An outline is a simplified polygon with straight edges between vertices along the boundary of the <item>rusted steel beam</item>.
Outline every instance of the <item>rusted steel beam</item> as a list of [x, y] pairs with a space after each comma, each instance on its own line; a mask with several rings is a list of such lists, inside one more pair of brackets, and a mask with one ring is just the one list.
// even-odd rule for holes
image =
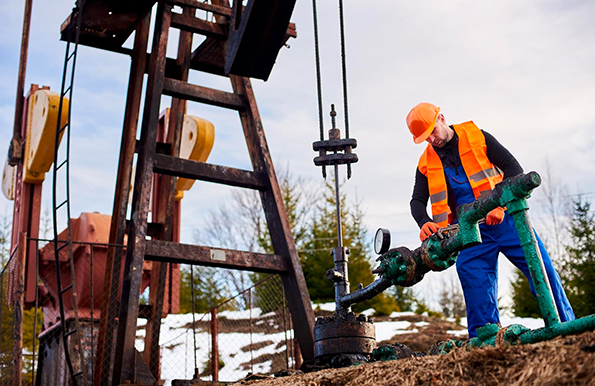
[[219, 365], [218, 364], [219, 357], [218, 348], [218, 323], [217, 308], [213, 308], [211, 311], [211, 340], [212, 344], [211, 349], [211, 362], [210, 360], [212, 381], [218, 382]]
[[[164, 311], [167, 277], [171, 266], [166, 262], [154, 262], [151, 282], [149, 304], [153, 305], [153, 313], [147, 324], [147, 332], [145, 342], [145, 358], [150, 369], [156, 379], [160, 379], [160, 352], [159, 341], [161, 325], [161, 319]], [[162, 225], [162, 233], [160, 239], [168, 241], [180, 241], [173, 239], [174, 232], [175, 202], [175, 178], [167, 175], [154, 176], [153, 203], [153, 215], [154, 221]], [[178, 158], [186, 105], [186, 101], [173, 97], [168, 119], [163, 121], [163, 125], [159, 126], [158, 140], [163, 140], [171, 146], [169, 155]], [[176, 63], [179, 68], [179, 80], [184, 82], [188, 80], [193, 33], [182, 30], [179, 35], [178, 52]], [[194, 18], [196, 12], [194, 8], [184, 7], [182, 15], [172, 13], [172, 25], [180, 16], [188, 21], [199, 20]], [[171, 296], [171, 291], [166, 292]]]
[[195, 17], [182, 14], [172, 13], [172, 20], [171, 25], [173, 28], [177, 28], [183, 31], [221, 39], [227, 39], [227, 30], [220, 24], [209, 22]]
[[274, 273], [284, 274], [288, 272], [287, 268], [287, 264], [283, 256], [235, 250], [214, 248], [203, 246], [186, 244], [157, 240], [147, 240], [145, 252], [146, 256], [146, 260], [155, 261], [162, 261], [166, 262], [218, 267], [257, 272]]
[[[92, 44], [109, 45], [116, 47], [121, 47], [143, 19], [150, 11], [156, 0], [131, 0], [127, 1], [113, 0], [86, 0], [83, 8], [82, 21], [82, 26], [79, 41], [92, 42]], [[66, 32], [72, 20], [72, 14], [61, 24], [61, 39], [66, 40]]]
[[[150, 221], [147, 225], [147, 229], [146, 233], [148, 237], [155, 238], [155, 239], [159, 238], [162, 233], [163, 228], [162, 224], [151, 222]], [[127, 220], [126, 221], [127, 227], [130, 222], [131, 221]]]
[[[224, 58], [215, 61], [214, 63], [196, 60], [193, 59], [191, 63], [190, 69], [197, 71], [210, 73], [210, 74], [227, 77], [223, 70]], [[167, 58], [166, 61], [165, 77], [175, 79], [179, 77], [179, 67], [177, 64], [175, 59]], [[222, 46], [225, 42], [217, 39], [207, 38], [195, 51], [195, 53], [203, 47], [206, 42], [216, 42]], [[220, 49], [221, 55], [223, 55], [223, 48]], [[210, 55], [207, 59], [213, 59]], [[149, 58], [150, 54], [148, 54]], [[194, 59], [194, 52], [193, 57]]]
[[103, 50], [115, 53], [127, 55], [132, 56], [133, 54], [133, 50], [129, 48], [124, 47], [117, 45], [110, 44], [111, 42], [99, 39], [93, 39], [89, 37], [81, 36], [79, 38], [79, 45], [81, 45], [89, 47]]
[[[110, 229], [109, 242], [113, 245], [123, 245], [127, 226], [126, 217], [130, 188], [133, 158], [135, 150], [138, 121], [145, 65], [151, 14], [149, 13], [137, 28], [134, 45], [132, 52], [131, 65], [120, 152]], [[104, 288], [104, 294], [101, 311], [94, 375], [94, 385], [108, 385], [114, 349], [113, 345], [118, 307], [118, 299], [120, 283], [121, 262], [123, 251], [121, 247], [108, 248], [106, 262]]]
[[153, 160], [155, 153], [160, 103], [163, 86], [167, 43], [171, 17], [171, 5], [159, 3], [157, 10], [150, 69], [148, 78], [137, 164], [130, 225], [123, 280], [116, 347], [113, 369], [112, 384], [115, 386], [128, 381], [134, 382], [135, 372], [136, 350], [134, 345], [136, 337], [136, 326], [142, 277], [142, 267], [144, 259], [147, 222], [153, 172]]
[[[257, 1], [250, 1], [243, 10], [237, 10], [237, 14], [233, 15], [230, 22], [225, 69], [226, 73], [267, 80], [280, 50], [286, 40], [286, 35], [289, 23], [295, 4], [297, 0], [261, 0]], [[241, 6], [241, 2], [235, 1], [234, 5]]]
[[164, 300], [165, 288], [169, 265], [168, 263], [154, 262], [151, 271], [151, 277], [149, 297], [149, 304], [151, 307], [151, 312], [147, 320], [145, 340], [145, 349], [143, 353], [143, 357], [151, 372], [155, 379], [160, 379], [160, 352], [159, 341]]
[[27, 254], [27, 233], [22, 231], [19, 235], [19, 244], [18, 257], [16, 261], [17, 282], [16, 286], [14, 308], [14, 323], [13, 370], [13, 385], [22, 385], [22, 372], [23, 366], [22, 362], [23, 340], [23, 322], [24, 300], [25, 270], [24, 261]]
[[[41, 210], [42, 186], [39, 184], [32, 184], [23, 182], [25, 165], [22, 159], [16, 166], [16, 175], [11, 239], [11, 247], [10, 251], [11, 255], [19, 245], [19, 236], [21, 232], [26, 232], [29, 238], [37, 238], [39, 235], [39, 230]], [[37, 288], [35, 249], [34, 242], [29, 242], [30, 248], [26, 248], [27, 254], [22, 262], [25, 268], [24, 297], [25, 307], [33, 305]], [[39, 89], [38, 85], [32, 84], [25, 98], [22, 99], [22, 105], [20, 109], [22, 113], [20, 133], [21, 138], [26, 138], [29, 127], [29, 121], [26, 117], [29, 110], [30, 99]], [[45, 86], [40, 89], [49, 89]]]
[[233, 186], [261, 190], [266, 189], [267, 185], [266, 176], [262, 173], [253, 172], [229, 167], [188, 160], [160, 154], [155, 156], [154, 171], [157, 173], [217, 183]]
[[166, 78], [163, 85], [163, 94], [182, 99], [191, 100], [197, 102], [237, 110], [243, 110], [245, 106], [243, 99], [237, 95], [227, 92], [191, 84], [181, 81], [169, 78]]
[[228, 77], [227, 76], [224, 71], [225, 62], [226, 58], [225, 41], [223, 40], [212, 38], [206, 38], [195, 50], [192, 54], [191, 68], [196, 70], [205, 71], [216, 75]]
[[24, 102], [24, 89], [26, 73], [30, 30], [31, 18], [32, 0], [26, 0], [25, 5], [21, 44], [17, 85], [15, 107], [15, 113], [13, 131], [13, 137], [10, 144], [8, 157], [9, 165], [16, 166], [23, 156], [23, 138], [21, 134]]
[[231, 16], [231, 9], [228, 7], [221, 6], [200, 2], [197, 0], [165, 0], [173, 5], [183, 6], [187, 6], [206, 11], [211, 12], [218, 15], [225, 16]]
[[234, 92], [244, 96], [248, 104], [248, 108], [240, 112], [240, 117], [254, 170], [265, 174], [270, 182], [268, 188], [260, 194], [275, 254], [283, 256], [288, 269], [288, 274], [281, 276], [291, 313], [296, 334], [304, 360], [308, 361], [314, 358], [314, 341], [313, 337], [314, 319], [312, 307], [305, 280], [288, 219], [281, 191], [277, 179], [250, 81], [248, 78], [231, 75], [231, 79]]

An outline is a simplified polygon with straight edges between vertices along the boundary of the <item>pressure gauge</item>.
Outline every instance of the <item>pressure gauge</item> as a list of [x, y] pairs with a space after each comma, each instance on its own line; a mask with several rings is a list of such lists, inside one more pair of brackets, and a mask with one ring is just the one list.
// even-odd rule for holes
[[387, 229], [379, 228], [375, 234], [374, 243], [374, 250], [376, 254], [382, 254], [388, 251], [390, 247], [390, 231]]

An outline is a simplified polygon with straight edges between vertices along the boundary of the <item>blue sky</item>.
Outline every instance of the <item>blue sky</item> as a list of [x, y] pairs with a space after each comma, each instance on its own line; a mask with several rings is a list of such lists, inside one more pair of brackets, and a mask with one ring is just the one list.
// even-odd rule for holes
[[[549, 161], [553, 184], [566, 186], [569, 194], [584, 193], [591, 199], [595, 198], [595, 83], [595, 25], [591, 22], [595, 11], [595, 2], [589, 1], [432, 1], [419, 2], [382, 0], [371, 2], [345, 1], [350, 127], [351, 135], [357, 139], [359, 162], [353, 166], [353, 178], [345, 184], [350, 198], [362, 200], [371, 236], [380, 225], [393, 231], [393, 245], [418, 246], [418, 230], [408, 211], [416, 164], [424, 146], [413, 144], [404, 121], [409, 108], [422, 101], [438, 104], [450, 124], [470, 120], [492, 134], [516, 156], [525, 170], [542, 172]], [[79, 54], [73, 110], [71, 189], [73, 216], [85, 211], [111, 212], [129, 66], [128, 57], [82, 47]], [[320, 180], [320, 170], [314, 166], [311, 143], [318, 138], [311, 2], [299, 0], [292, 19], [297, 24], [298, 38], [289, 41], [290, 48], [282, 48], [269, 81], [252, 81], [275, 165], [288, 167], [294, 174]], [[27, 82], [46, 85], [59, 90], [65, 43], [59, 41], [59, 26], [72, 9], [73, 1], [34, 2]], [[24, 1], [0, 0], [4, 11], [0, 19], [0, 143], [6, 150], [12, 133], [18, 61]], [[339, 128], [343, 128], [338, 12], [335, 1], [318, 1], [323, 75], [323, 96], [327, 129], [330, 102], [337, 104]], [[235, 167], [251, 169], [237, 113], [190, 103], [189, 112], [213, 121], [217, 139], [209, 162]], [[229, 198], [232, 189], [198, 182], [183, 201], [183, 239], [190, 242], [193, 229], [206, 219], [205, 211]], [[192, 83], [231, 90], [227, 80], [194, 73]], [[538, 231], [543, 200], [537, 190], [530, 204]], [[50, 183], [46, 183], [43, 204], [49, 205], [51, 198]], [[175, 54], [176, 34], [171, 33], [170, 56]], [[169, 105], [168, 97], [163, 99], [163, 109]], [[202, 40], [196, 36], [194, 46]], [[11, 205], [2, 197], [4, 206]]]

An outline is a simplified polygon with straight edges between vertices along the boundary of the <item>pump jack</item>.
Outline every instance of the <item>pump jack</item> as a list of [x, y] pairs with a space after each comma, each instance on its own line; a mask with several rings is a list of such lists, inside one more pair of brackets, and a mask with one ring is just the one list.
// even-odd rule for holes
[[[113, 0], [78, 0], [72, 13], [61, 26], [61, 38], [75, 47], [71, 54], [67, 50], [66, 61], [76, 57], [77, 44], [131, 56], [131, 65], [113, 210], [109, 235], [110, 248], [106, 257], [103, 302], [98, 336], [93, 385], [150, 384], [159, 379], [159, 328], [163, 314], [168, 311], [163, 300], [171, 265], [182, 263], [280, 274], [301, 352], [305, 360], [313, 359], [313, 312], [249, 77], [267, 80], [279, 51], [288, 38], [296, 37], [295, 26], [289, 22], [296, 0], [250, 0], [244, 7], [242, 1], [214, 0], [208, 3], [196, 0], [171, 0], [122, 2]], [[199, 180], [257, 190], [260, 194], [275, 254], [263, 254], [179, 243], [174, 222], [180, 210], [174, 199], [176, 178]], [[253, 169], [243, 170], [179, 158], [180, 138], [187, 100], [238, 111]], [[143, 264], [152, 262], [150, 305], [145, 354], [139, 357], [134, 345], [139, 314], [139, 299], [143, 286]], [[22, 116], [18, 113], [23, 111], [22, 85], [19, 81], [14, 139], [11, 143], [10, 164], [23, 163]], [[193, 70], [229, 78], [234, 92], [226, 92], [188, 83], [189, 73]], [[68, 365], [71, 374], [54, 381], [62, 383], [90, 384], [81, 354], [78, 372]], [[172, 28], [180, 30], [177, 59], [166, 58], [166, 52], [169, 32]], [[161, 95], [172, 96], [172, 102], [167, 127], [159, 126]], [[147, 77], [140, 140], [135, 141], [145, 73]], [[37, 237], [39, 216], [19, 226], [16, 236], [34, 226], [28, 237]], [[130, 220], [126, 217], [135, 152], [137, 160]], [[23, 44], [26, 53], [31, 6], [30, 0], [25, 10], [26, 23]], [[159, 181], [153, 195], [153, 222], [148, 222], [149, 203], [155, 175]], [[155, 22], [152, 51], [147, 53], [150, 21], [154, 12]], [[36, 267], [33, 258], [14, 267], [15, 275], [24, 267]], [[192, 39], [195, 34], [207, 37], [196, 49], [192, 51]], [[73, 240], [59, 241], [57, 248], [68, 247], [71, 257]], [[135, 35], [133, 49], [122, 47], [134, 31]], [[70, 291], [76, 296], [73, 283], [57, 289], [60, 293]], [[13, 243], [13, 250], [26, 248], [17, 238]], [[197, 17], [197, 11], [208, 13], [213, 18]], [[80, 328], [76, 327], [67, 334], [80, 335]], [[30, 281], [31, 291], [37, 291], [35, 280]], [[63, 91], [63, 96], [72, 91], [72, 84]], [[18, 201], [23, 190], [17, 186]], [[51, 364], [41, 362], [40, 369]], [[125, 236], [129, 242], [123, 248]], [[183, 12], [173, 11], [179, 6]]]

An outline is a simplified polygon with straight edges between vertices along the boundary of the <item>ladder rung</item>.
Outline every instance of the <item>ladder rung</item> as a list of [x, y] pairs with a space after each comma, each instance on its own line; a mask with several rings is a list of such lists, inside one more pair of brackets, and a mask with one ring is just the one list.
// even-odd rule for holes
[[191, 84], [181, 81], [169, 78], [164, 78], [163, 94], [177, 98], [183, 99], [236, 110], [243, 110], [246, 106], [243, 98], [236, 94]]
[[69, 92], [71, 90], [71, 86], [70, 86], [62, 93], [62, 97], [66, 96]]
[[70, 60], [76, 53], [77, 50], [75, 45], [75, 48], [72, 53], [68, 56], [67, 61], [71, 61]]
[[83, 375], [83, 372], [82, 371], [79, 371], [75, 373], [74, 372], [73, 377], [75, 377]]
[[71, 124], [67, 123], [58, 131], [58, 134], [62, 134], [62, 132], [63, 132], [68, 128], [66, 127], [70, 127], [70, 125]]
[[67, 163], [68, 163], [68, 159], [66, 159], [56, 167], [56, 170], [58, 170], [64, 165]]
[[60, 290], [60, 294], [62, 294], [73, 288], [73, 285], [71, 284], [66, 287]]
[[67, 203], [68, 201], [69, 200], [65, 200], [54, 209], [57, 210]]
[[65, 243], [57, 248], [58, 253], [60, 251], [67, 246], [71, 244], [68, 242], [64, 242]]
[[250, 270], [254, 272], [262, 272], [280, 274], [284, 274], [288, 272], [288, 264], [284, 256], [250, 252], [237, 250], [214, 248], [203, 246], [177, 243], [159, 240], [145, 240], [145, 260], [198, 265], [244, 270]]
[[171, 24], [172, 28], [177, 28], [181, 30], [206, 36], [220, 39], [224, 39], [227, 37], [227, 33], [223, 26], [223, 25], [199, 19], [195, 17], [182, 14], [172, 13]]
[[67, 332], [65, 332], [64, 336], [67, 337], [76, 333], [77, 331], [77, 329], [72, 329], [74, 330], [71, 330]]
[[154, 162], [154, 172], [169, 175], [223, 184], [227, 185], [258, 190], [265, 190], [268, 185], [264, 174], [260, 173], [200, 162], [178, 158], [161, 154], [156, 154]]

